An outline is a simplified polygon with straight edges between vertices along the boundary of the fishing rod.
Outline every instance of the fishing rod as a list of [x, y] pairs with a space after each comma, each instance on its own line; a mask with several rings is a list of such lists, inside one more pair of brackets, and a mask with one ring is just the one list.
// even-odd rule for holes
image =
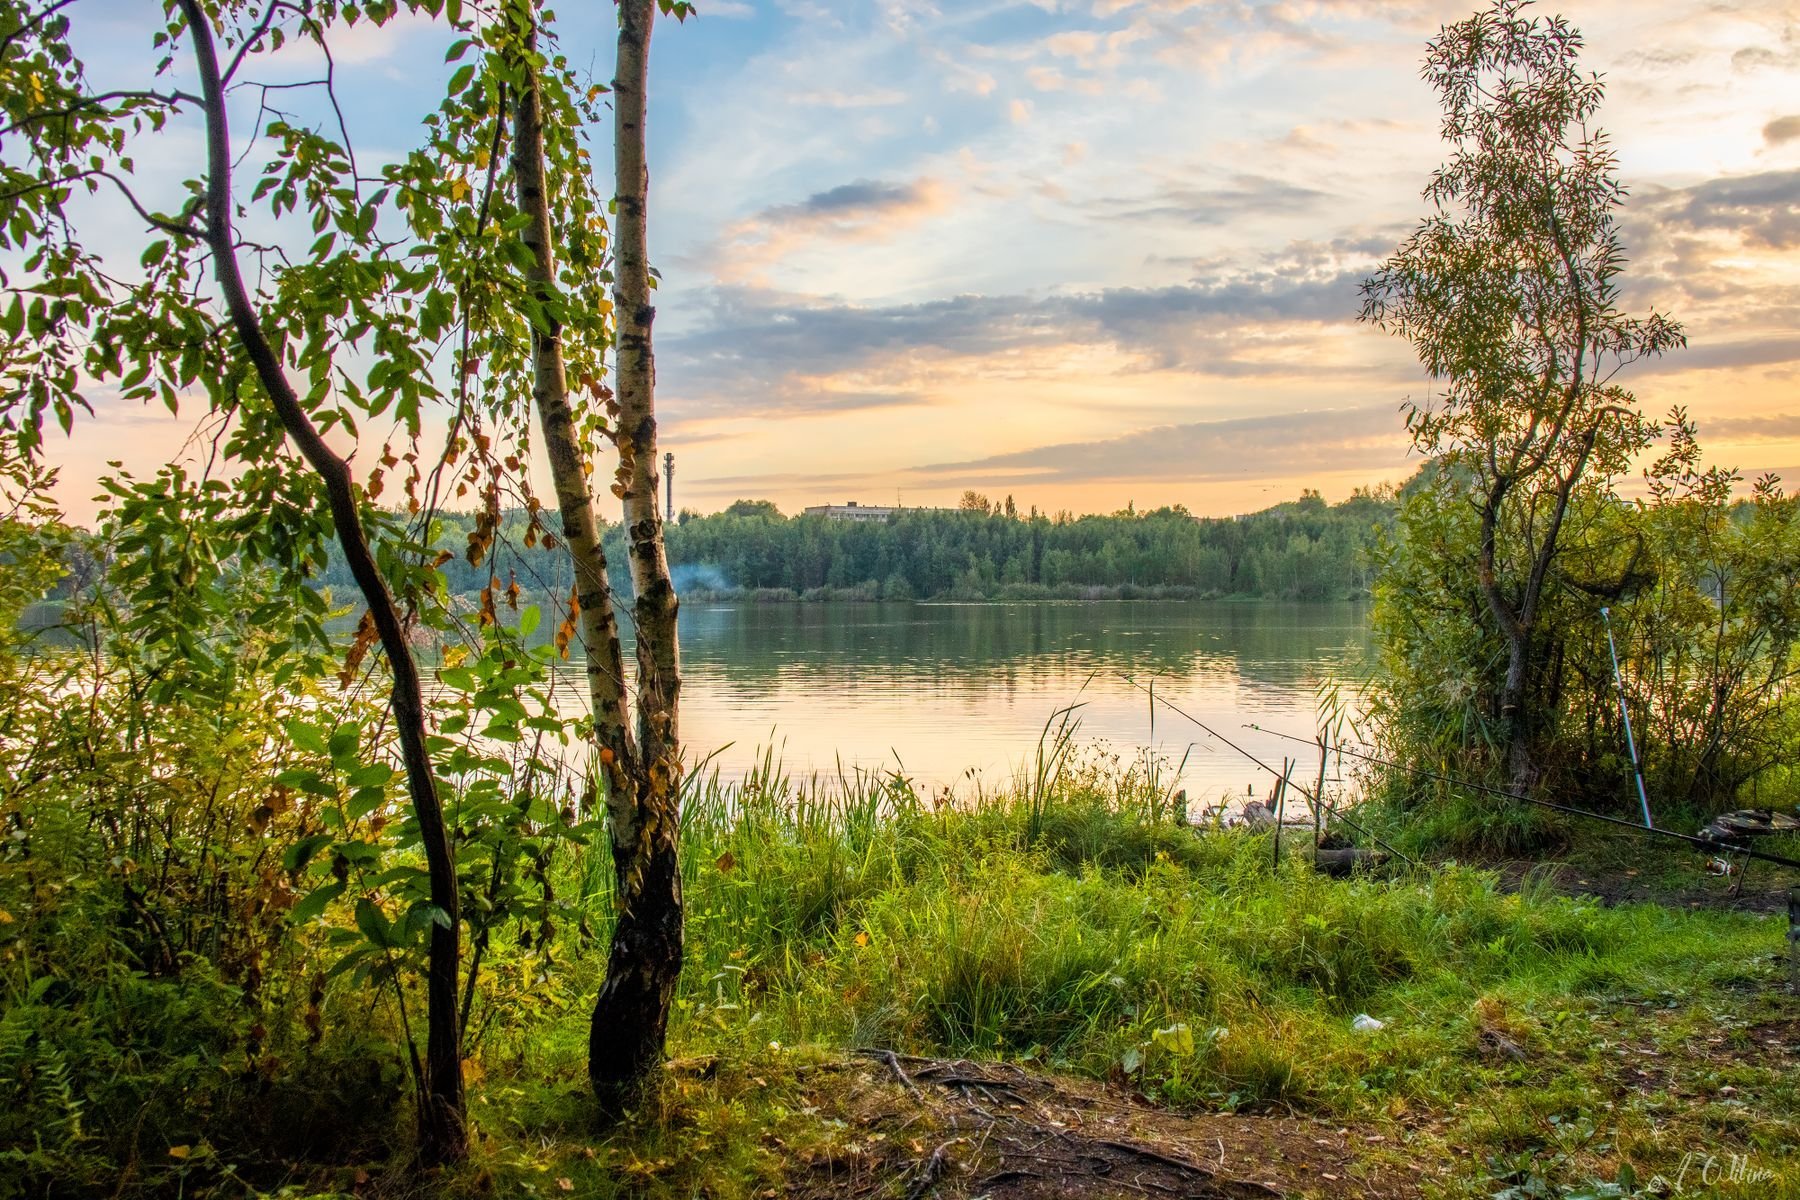
[[[1646, 833], [1690, 844], [1713, 853], [1733, 854], [1800, 870], [1800, 861], [1738, 844], [1706, 839], [1651, 825], [1647, 826], [1616, 817], [1521, 794], [1504, 789], [1431, 771], [1426, 768], [1402, 764], [1350, 748], [1340, 742], [1335, 745], [1339, 752], [1378, 765], [1407, 772], [1456, 786], [1534, 805], [1569, 815], [1612, 824], [1640, 833]], [[1313, 740], [1249, 723], [1249, 728], [1291, 741], [1316, 744]]]
[[[1155, 696], [1152, 691], [1153, 702], [1162, 704], [1175, 714], [1186, 720], [1273, 776], [1280, 778], [1281, 774], [1262, 760], [1198, 718], [1186, 712], [1163, 696]], [[1292, 785], [1311, 805], [1322, 806], [1335, 818], [1341, 820], [1352, 829], [1368, 837], [1381, 847], [1415, 867], [1419, 866], [1417, 861], [1391, 845], [1341, 812], [1325, 798], [1321, 787], [1317, 795], [1310, 794], [1303, 786]], [[1129, 675], [1121, 672], [1121, 678], [1129, 685], [1142, 691], [1148, 690]]]
[[1627, 706], [1627, 697], [1622, 678], [1616, 646], [1610, 621], [1609, 608], [1603, 605], [1600, 610], [1605, 625], [1615, 685], [1637, 789], [1646, 828], [1654, 828], [1647, 797], [1645, 786]]

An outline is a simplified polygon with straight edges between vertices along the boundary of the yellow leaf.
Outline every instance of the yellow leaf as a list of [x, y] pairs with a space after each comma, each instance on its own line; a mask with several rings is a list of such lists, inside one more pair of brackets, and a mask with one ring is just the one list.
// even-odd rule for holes
[[571, 1192], [575, 1189], [572, 1180], [568, 1177], [558, 1177], [556, 1181], [557, 1188], [561, 1191], [566, 1192]]
[[4, 909], [0, 909], [0, 924], [11, 924], [16, 922], [14, 916]]
[[171, 1146], [168, 1151], [168, 1155], [172, 1158], [179, 1159], [186, 1159], [191, 1154], [191, 1148], [187, 1145], [180, 1145], [176, 1146]]
[[449, 188], [452, 201], [460, 201], [470, 194], [471, 189], [466, 180], [459, 178], [451, 179]]
[[866, 931], [857, 933], [854, 939], [855, 944], [859, 947], [866, 947], [870, 942], [870, 938]]

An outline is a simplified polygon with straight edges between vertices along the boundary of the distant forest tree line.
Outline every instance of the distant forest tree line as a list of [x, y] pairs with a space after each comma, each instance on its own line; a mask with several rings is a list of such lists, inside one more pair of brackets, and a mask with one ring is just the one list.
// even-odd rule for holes
[[[850, 521], [818, 516], [787, 516], [768, 500], [739, 500], [714, 515], [686, 511], [664, 531], [678, 588], [687, 597], [765, 600], [839, 600], [1129, 598], [1355, 599], [1369, 595], [1375, 583], [1374, 549], [1393, 524], [1400, 499], [1393, 488], [1360, 489], [1341, 503], [1329, 504], [1315, 491], [1256, 513], [1224, 518], [1196, 517], [1179, 505], [1095, 515], [1047, 514], [968, 492], [957, 509], [905, 509], [888, 519]], [[572, 583], [569, 559], [554, 537], [533, 529], [526, 509], [502, 511], [496, 542], [476, 566], [464, 552], [478, 524], [474, 513], [441, 512], [432, 523], [431, 546], [455, 555], [440, 567], [451, 595], [469, 599], [490, 588], [494, 605], [533, 603], [552, 613], [563, 610]], [[90, 587], [104, 570], [105, 549], [94, 537], [75, 534], [64, 546], [65, 574], [50, 601], [27, 612], [27, 625], [54, 624], [63, 600]], [[356, 594], [343, 556], [335, 553], [314, 579], [344, 601]], [[608, 524], [602, 539], [615, 585], [627, 583], [622, 525]]]
[[[1337, 504], [1329, 504], [1315, 491], [1257, 513], [1234, 518], [1198, 518], [1180, 506], [1098, 515], [1046, 514], [968, 492], [957, 509], [906, 509], [885, 520], [842, 520], [819, 516], [787, 516], [767, 500], [739, 500], [715, 515], [686, 512], [666, 532], [669, 556], [682, 594], [708, 598], [848, 600], [1227, 597], [1322, 600], [1367, 596], [1374, 580], [1370, 552], [1378, 532], [1392, 526], [1396, 503], [1392, 490], [1361, 491]], [[492, 587], [497, 602], [566, 598], [571, 582], [567, 556], [550, 540], [528, 535], [529, 515], [519, 509], [503, 513], [495, 552], [475, 567], [459, 552], [476, 526], [472, 514], [444, 513], [435, 524], [433, 545], [459, 553], [443, 567], [451, 593], [467, 596]], [[610, 569], [624, 575], [623, 528], [614, 523], [603, 532]], [[349, 574], [334, 556], [321, 580], [348, 597]]]

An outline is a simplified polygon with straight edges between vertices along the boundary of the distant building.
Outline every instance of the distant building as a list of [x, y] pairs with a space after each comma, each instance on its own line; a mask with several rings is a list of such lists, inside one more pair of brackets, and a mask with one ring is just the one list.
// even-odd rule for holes
[[853, 501], [840, 505], [825, 505], [809, 506], [804, 509], [804, 515], [823, 517], [836, 520], [867, 521], [884, 521], [903, 510], [893, 506], [863, 505]]

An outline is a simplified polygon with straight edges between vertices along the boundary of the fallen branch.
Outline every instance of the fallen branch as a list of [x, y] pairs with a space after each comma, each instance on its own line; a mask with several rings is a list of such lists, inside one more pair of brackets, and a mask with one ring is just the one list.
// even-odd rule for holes
[[857, 1055], [876, 1059], [885, 1063], [893, 1075], [921, 1104], [926, 1103], [925, 1098], [920, 1090], [901, 1065], [899, 1058], [893, 1050], [882, 1048], [860, 1048], [854, 1051]]

